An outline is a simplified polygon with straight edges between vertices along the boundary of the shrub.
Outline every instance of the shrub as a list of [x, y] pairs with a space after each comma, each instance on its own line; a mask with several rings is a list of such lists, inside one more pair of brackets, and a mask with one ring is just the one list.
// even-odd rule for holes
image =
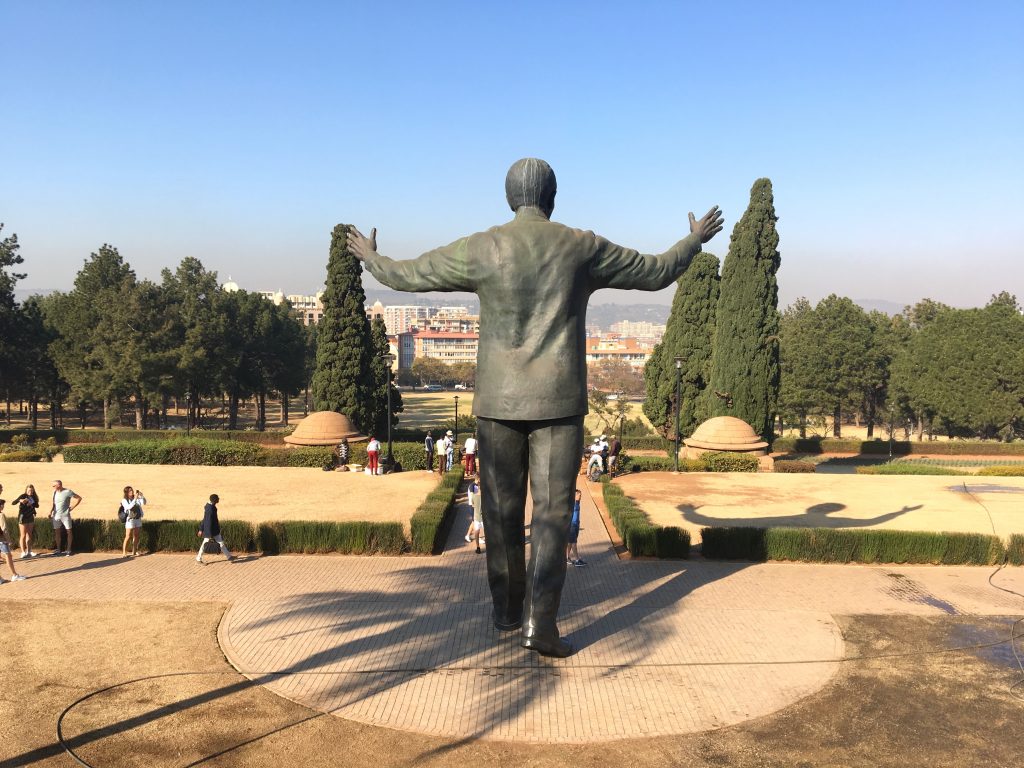
[[451, 471], [445, 473], [438, 487], [427, 496], [410, 520], [411, 538], [411, 548], [413, 552], [421, 554], [431, 554], [441, 547], [451, 520], [451, 511], [455, 495], [463, 479], [463, 466], [456, 464]]
[[999, 561], [1003, 554], [1003, 542], [996, 536], [965, 533], [816, 528], [738, 528], [702, 528], [702, 551], [705, 557], [716, 559], [782, 560], [826, 562], [965, 564], [988, 565]]
[[658, 436], [652, 435], [633, 435], [629, 436], [621, 437], [622, 444], [624, 449], [670, 451], [674, 450], [674, 443]]
[[963, 475], [967, 473], [949, 467], [905, 462], [891, 462], [889, 463], [857, 466], [855, 470], [857, 474], [864, 475]]
[[0, 453], [0, 462], [40, 462], [44, 457], [42, 454], [33, 450], [18, 450], [14, 451], [9, 451]]
[[1011, 477], [1017, 477], [1024, 476], [1024, 465], [998, 465], [992, 466], [984, 467], [978, 471], [977, 475], [982, 476]]
[[[1013, 442], [944, 440], [945, 441], [892, 441], [891, 446], [893, 455], [923, 454], [930, 455], [1018, 455], [1024, 455], [1024, 441]], [[890, 441], [882, 439], [864, 441], [852, 439], [818, 438], [777, 438], [773, 443], [773, 450], [779, 452], [806, 453], [849, 453], [879, 455], [888, 455], [890, 448]]]
[[401, 554], [405, 547], [405, 538], [401, 523], [294, 521], [281, 521], [261, 524], [256, 529], [256, 541], [263, 552], [269, 554], [294, 553], [319, 554], [333, 552], [342, 552], [348, 554]]
[[672, 459], [663, 457], [641, 456], [635, 456], [628, 454], [622, 454], [619, 460], [621, 471], [639, 472], [648, 471], [672, 471], [674, 466]]
[[1011, 534], [1006, 551], [1007, 561], [1013, 565], [1024, 565], [1024, 534]]
[[636, 556], [650, 556], [662, 558], [689, 558], [690, 536], [688, 531], [678, 527], [664, 527], [652, 525], [647, 516], [630, 498], [625, 496], [620, 487], [609, 482], [605, 476], [602, 480], [604, 500], [612, 522], [630, 553]]
[[772, 471], [782, 473], [814, 473], [816, 470], [816, 466], [813, 462], [798, 460], [775, 460]]
[[759, 462], [757, 457], [749, 455], [723, 452], [703, 453], [698, 459], [708, 472], [757, 472], [759, 468]]

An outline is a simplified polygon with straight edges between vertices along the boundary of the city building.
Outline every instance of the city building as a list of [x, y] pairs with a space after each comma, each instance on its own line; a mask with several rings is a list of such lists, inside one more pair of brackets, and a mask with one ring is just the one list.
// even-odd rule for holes
[[426, 331], [412, 331], [398, 335], [399, 368], [410, 368], [415, 359], [424, 357], [437, 359], [448, 364], [463, 363], [476, 363], [479, 339], [479, 335], [475, 333], [461, 333]]
[[590, 364], [605, 360], [623, 360], [636, 370], [642, 370], [654, 347], [642, 343], [634, 337], [621, 337], [614, 335], [607, 335], [602, 337], [590, 337], [586, 339], [586, 363]]
[[643, 345], [653, 346], [660, 343], [666, 330], [666, 325], [642, 321], [619, 321], [610, 325], [610, 331], [622, 337], [634, 337]]

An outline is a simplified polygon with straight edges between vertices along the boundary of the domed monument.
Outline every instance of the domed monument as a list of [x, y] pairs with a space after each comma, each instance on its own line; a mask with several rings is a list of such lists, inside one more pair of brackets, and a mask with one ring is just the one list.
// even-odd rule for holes
[[763, 456], [767, 454], [768, 443], [762, 440], [748, 423], [738, 418], [729, 416], [718, 416], [703, 422], [695, 431], [692, 436], [683, 440], [686, 447], [685, 456], [693, 459], [704, 453], [715, 452], [728, 452], [741, 453], [754, 456]]
[[291, 445], [311, 446], [328, 445], [337, 445], [343, 437], [352, 442], [367, 440], [366, 436], [361, 436], [347, 416], [331, 411], [318, 411], [310, 414], [300, 421], [294, 432], [284, 438], [285, 442]]

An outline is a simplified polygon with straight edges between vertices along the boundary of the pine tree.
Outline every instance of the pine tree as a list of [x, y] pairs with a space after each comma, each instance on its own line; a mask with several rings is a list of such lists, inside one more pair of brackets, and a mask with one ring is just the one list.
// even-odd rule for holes
[[762, 177], [753, 184], [748, 208], [733, 230], [728, 253], [722, 269], [721, 292], [716, 315], [716, 327], [711, 379], [711, 403], [713, 416], [728, 415], [738, 417], [751, 425], [758, 434], [770, 440], [777, 403], [780, 375], [778, 338], [779, 319], [776, 275], [780, 262], [771, 180]]
[[390, 350], [385, 322], [379, 315], [374, 317], [371, 326], [372, 368], [374, 377], [373, 422], [372, 432], [380, 438], [387, 434], [388, 382], [391, 380], [391, 425], [393, 429], [398, 423], [397, 414], [404, 410], [401, 394], [389, 377], [388, 371], [390, 364], [383, 356], [389, 354]]
[[337, 224], [333, 230], [329, 257], [326, 289], [323, 295], [324, 313], [317, 330], [316, 366], [311, 387], [315, 410], [332, 410], [347, 415], [362, 432], [373, 430], [373, 375], [371, 364], [370, 328], [365, 312], [365, 294], [361, 281], [361, 266], [349, 250], [347, 242], [349, 225]]
[[644, 413], [662, 436], [671, 439], [675, 434], [676, 375], [674, 357], [682, 356], [680, 430], [683, 435], [689, 435], [708, 415], [708, 403], [705, 396], [710, 373], [716, 306], [719, 300], [719, 260], [715, 255], [702, 252], [696, 256], [686, 271], [679, 279], [664, 337], [654, 350], [644, 369], [646, 396], [643, 406]]

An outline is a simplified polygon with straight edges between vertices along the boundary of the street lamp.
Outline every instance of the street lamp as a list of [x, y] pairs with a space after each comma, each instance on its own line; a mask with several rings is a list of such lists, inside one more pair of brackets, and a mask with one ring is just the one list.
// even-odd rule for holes
[[680, 430], [681, 394], [681, 371], [683, 360], [681, 356], [674, 357], [676, 372], [676, 420], [675, 459], [674, 464], [676, 474], [679, 470], [679, 463], [680, 441], [681, 437]]
[[186, 403], [186, 437], [190, 436], [191, 416], [191, 409], [192, 395], [190, 391], [186, 391], [185, 395]]
[[384, 361], [386, 365], [387, 379], [387, 442], [388, 448], [386, 462], [388, 472], [394, 472], [394, 466], [393, 448], [392, 437], [392, 394], [391, 367], [394, 360], [395, 356], [389, 353], [380, 355], [380, 359]]
[[458, 405], [459, 395], [454, 395], [455, 411], [454, 438], [454, 442], [457, 447], [458, 443]]

